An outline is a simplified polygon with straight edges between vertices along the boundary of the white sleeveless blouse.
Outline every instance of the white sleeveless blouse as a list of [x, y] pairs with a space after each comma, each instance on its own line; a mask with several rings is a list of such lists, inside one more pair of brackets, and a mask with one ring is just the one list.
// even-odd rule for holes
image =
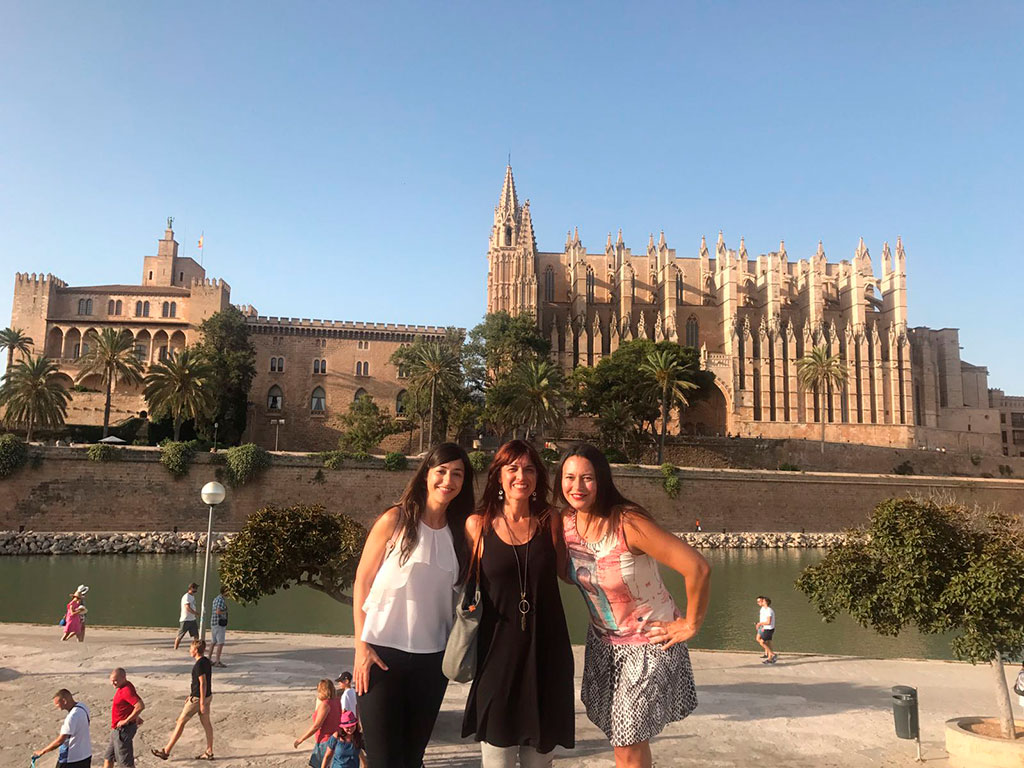
[[458, 575], [458, 564], [451, 532], [447, 526], [436, 530], [421, 522], [418, 531], [418, 539], [408, 559], [400, 565], [401, 535], [386, 556], [374, 579], [363, 606], [366, 616], [361, 639], [366, 642], [412, 653], [436, 653], [444, 650], [454, 622], [455, 586]]

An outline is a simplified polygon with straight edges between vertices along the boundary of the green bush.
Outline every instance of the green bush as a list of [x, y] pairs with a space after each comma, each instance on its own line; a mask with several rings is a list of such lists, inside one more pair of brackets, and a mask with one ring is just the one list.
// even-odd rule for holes
[[540, 451], [541, 459], [545, 462], [551, 464], [557, 464], [560, 460], [560, 454], [555, 450], [549, 448], [545, 448]]
[[403, 470], [407, 468], [408, 464], [406, 456], [400, 452], [388, 452], [384, 458], [384, 465], [386, 470], [393, 471]]
[[145, 447], [149, 446], [149, 440], [141, 438], [137, 438], [132, 441], [132, 445], [136, 446]]
[[670, 463], [663, 463], [660, 468], [663, 479], [662, 484], [665, 491], [668, 496], [673, 499], [677, 497], [681, 489], [681, 482], [677, 473], [677, 467]]
[[982, 458], [979, 454], [972, 454], [970, 457], [971, 465], [978, 466], [981, 464]]
[[980, 473], [979, 477], [986, 479], [990, 479], [994, 477], [993, 473], [987, 472], [984, 472]]
[[355, 450], [350, 453], [350, 458], [355, 461], [367, 461], [372, 458], [370, 454], [366, 451], [362, 450]]
[[339, 469], [343, 466], [344, 460], [349, 457], [346, 452], [339, 450], [333, 450], [331, 451], [325, 451], [319, 454], [325, 468], [332, 469]]
[[0, 437], [0, 479], [5, 478], [25, 464], [28, 458], [27, 446], [14, 434], [5, 434]]
[[1008, 477], [1013, 476], [1014, 472], [1013, 467], [1009, 465], [999, 465], [998, 470], [1001, 476]]
[[893, 473], [899, 475], [914, 475], [914, 469], [909, 460], [907, 460], [893, 468]]
[[96, 462], [103, 462], [120, 461], [123, 456], [123, 449], [108, 444], [96, 443], [88, 447], [87, 452], [87, 456], [88, 460]]
[[492, 460], [492, 456], [484, 451], [473, 451], [468, 454], [471, 466], [474, 472], [486, 472]]
[[270, 454], [258, 445], [252, 443], [248, 443], [228, 449], [225, 453], [228, 482], [233, 486], [240, 486], [256, 478], [270, 466], [272, 460]]
[[613, 447], [604, 449], [603, 453], [610, 464], [624, 464], [628, 463], [628, 457], [623, 452], [616, 448]]
[[164, 441], [160, 447], [161, 453], [160, 462], [174, 477], [182, 477], [188, 473], [189, 467], [195, 455], [194, 441], [182, 442]]
[[324, 473], [322, 469], [319, 469], [318, 468], [311, 481], [314, 484], [322, 485], [326, 483], [326, 478]]
[[783, 462], [778, 465], [778, 471], [792, 471], [794, 472], [801, 471], [799, 466], [795, 464], [787, 462]]

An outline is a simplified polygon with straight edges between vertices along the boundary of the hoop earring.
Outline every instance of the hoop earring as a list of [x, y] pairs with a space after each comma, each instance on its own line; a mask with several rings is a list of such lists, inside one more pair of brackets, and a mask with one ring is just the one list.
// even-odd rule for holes
[[531, 496], [531, 499], [535, 501], [536, 501], [537, 497], [537, 495], [536, 491], [534, 491]]
[[504, 499], [504, 493], [502, 488], [499, 488], [497, 494], [498, 500], [501, 501]]

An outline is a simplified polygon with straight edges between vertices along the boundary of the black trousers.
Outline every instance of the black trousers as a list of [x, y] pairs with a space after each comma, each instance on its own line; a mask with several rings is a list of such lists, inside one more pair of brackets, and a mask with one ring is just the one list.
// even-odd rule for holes
[[367, 692], [358, 697], [358, 710], [363, 732], [365, 747], [370, 768], [420, 768], [448, 683], [441, 670], [443, 652], [425, 654], [411, 653], [382, 646], [370, 645], [389, 669], [385, 671], [376, 666], [371, 669]]

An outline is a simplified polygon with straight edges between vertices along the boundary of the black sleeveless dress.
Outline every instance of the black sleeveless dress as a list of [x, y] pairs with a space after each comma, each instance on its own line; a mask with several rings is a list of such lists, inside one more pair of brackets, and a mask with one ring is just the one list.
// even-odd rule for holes
[[[481, 568], [482, 615], [478, 637], [477, 671], [467, 700], [462, 735], [500, 747], [528, 745], [545, 754], [557, 745], [574, 748], [574, 718], [573, 656], [558, 586], [555, 550], [548, 529], [539, 529], [529, 543], [514, 548], [501, 540], [493, 530], [485, 536]], [[522, 569], [530, 552], [526, 578], [527, 597], [532, 606], [523, 631], [519, 609]], [[519, 576], [515, 554], [519, 557]]]

